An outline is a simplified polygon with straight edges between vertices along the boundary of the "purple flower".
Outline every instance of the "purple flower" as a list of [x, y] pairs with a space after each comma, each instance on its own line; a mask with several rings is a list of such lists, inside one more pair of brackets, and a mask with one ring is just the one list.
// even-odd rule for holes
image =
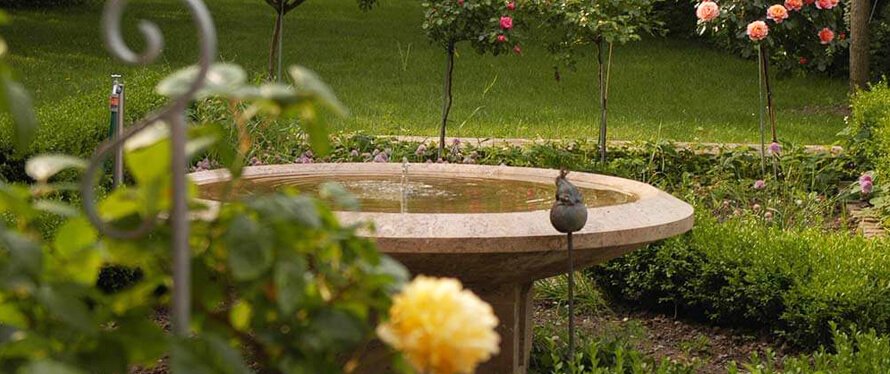
[[263, 165], [262, 161], [257, 157], [255, 156], [251, 158], [249, 163], [251, 167], [252, 166], [256, 166]]
[[860, 176], [859, 181], [860, 191], [862, 195], [870, 195], [873, 190], [873, 180], [871, 176], [867, 174], [863, 174], [865, 175]]
[[754, 182], [753, 188], [757, 190], [765, 189], [766, 185], [765, 181], [761, 179]]
[[352, 149], [350, 153], [350, 156], [354, 158], [355, 158], [360, 156], [359, 151], [355, 149]]
[[782, 149], [781, 145], [777, 142], [773, 142], [769, 145], [769, 149], [768, 147], [770, 153], [775, 155], [780, 153], [782, 150]]
[[752, 210], [755, 212], [759, 212], [761, 209], [761, 205], [759, 204], [755, 204], [752, 206]]
[[384, 163], [388, 162], [389, 158], [386, 152], [378, 152], [374, 157], [373, 162]]
[[423, 144], [419, 144], [415, 152], [415, 155], [418, 156], [422, 156], [426, 153], [427, 149], [427, 147]]

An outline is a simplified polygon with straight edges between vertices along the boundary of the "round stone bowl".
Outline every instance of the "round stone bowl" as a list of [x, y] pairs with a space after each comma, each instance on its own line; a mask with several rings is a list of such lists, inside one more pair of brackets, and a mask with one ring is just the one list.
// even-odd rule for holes
[[[471, 185], [485, 187], [488, 194], [481, 197], [482, 203], [507, 199], [518, 200], [515, 189], [528, 189], [534, 204], [508, 201], [487, 213], [485, 208], [461, 211], [460, 196], [452, 196], [456, 203], [445, 203], [420, 213], [389, 211], [336, 212], [343, 224], [373, 221], [376, 231], [365, 234], [375, 240], [380, 250], [401, 262], [414, 274], [455, 277], [492, 305], [500, 321], [498, 331], [502, 338], [500, 353], [479, 368], [478, 373], [525, 373], [531, 346], [532, 282], [567, 272], [567, 236], [556, 231], [549, 222], [549, 204], [553, 201], [558, 170], [514, 167], [447, 164], [352, 163], [322, 163], [259, 166], [245, 168], [240, 189], [285, 185], [308, 186], [325, 181], [352, 181], [390, 179], [397, 190], [407, 168], [407, 181], [418, 180], [430, 181], [435, 191], [435, 180], [454, 182], [469, 180]], [[646, 244], [678, 235], [693, 227], [693, 208], [686, 203], [650, 185], [625, 179], [588, 173], [572, 172], [567, 178], [583, 191], [589, 211], [587, 225], [573, 236], [576, 268], [581, 269], [607, 261]], [[204, 194], [230, 178], [226, 171], [205, 171], [189, 174]], [[545, 187], [554, 191], [547, 202], [538, 198]]]

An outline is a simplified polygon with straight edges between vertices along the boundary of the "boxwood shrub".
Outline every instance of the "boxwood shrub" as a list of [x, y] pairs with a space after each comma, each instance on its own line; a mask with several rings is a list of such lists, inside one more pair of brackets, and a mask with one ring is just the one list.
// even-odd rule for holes
[[727, 325], [769, 330], [797, 347], [810, 348], [831, 343], [831, 321], [845, 327], [854, 323], [864, 329], [873, 329], [885, 333], [890, 332], [890, 253], [887, 240], [872, 240], [841, 232], [830, 232], [817, 228], [791, 230], [765, 226], [749, 217], [733, 218], [721, 222], [707, 214], [698, 214], [696, 226], [691, 233], [647, 247], [594, 269], [592, 274], [606, 294], [621, 301]]

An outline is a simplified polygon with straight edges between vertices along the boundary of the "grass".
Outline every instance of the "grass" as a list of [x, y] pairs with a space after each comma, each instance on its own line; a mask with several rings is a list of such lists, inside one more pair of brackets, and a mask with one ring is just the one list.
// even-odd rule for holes
[[[399, 135], [435, 135], [440, 113], [444, 52], [427, 41], [421, 29], [422, 10], [415, 0], [386, 0], [371, 12], [360, 12], [352, 0], [312, 0], [289, 15], [285, 25], [285, 63], [305, 65], [318, 71], [352, 110], [352, 116], [334, 123], [336, 130]], [[12, 48], [11, 62], [35, 97], [42, 126], [34, 151], [89, 152], [107, 131], [106, 97], [109, 90], [109, 73], [125, 73], [129, 91], [130, 118], [134, 119], [163, 102], [151, 93], [154, 84], [164, 75], [195, 60], [196, 36], [184, 7], [177, 0], [148, 0], [132, 2], [127, 11], [125, 36], [136, 46], [140, 44], [134, 25], [138, 17], [156, 21], [166, 33], [166, 51], [157, 64], [146, 67], [124, 67], [103, 50], [99, 29], [100, 5], [67, 9], [12, 11], [13, 24], [1, 30]], [[623, 140], [668, 139], [687, 141], [750, 142], [757, 141], [757, 83], [755, 62], [738, 59], [688, 40], [652, 38], [615, 49], [610, 96], [610, 138]], [[541, 46], [529, 40], [522, 56], [479, 57], [466, 45], [459, 46], [455, 75], [455, 101], [449, 133], [456, 136], [573, 138], [594, 137], [598, 114], [593, 58], [587, 57], [575, 72], [563, 70], [561, 83], [555, 82], [552, 61]], [[844, 124], [837, 108], [847, 105], [845, 81], [820, 77], [792, 77], [775, 81], [780, 138], [797, 143], [830, 143]], [[208, 0], [220, 37], [220, 59], [239, 63], [259, 78], [264, 70], [274, 14], [261, 0]], [[0, 144], [9, 144], [7, 128], [0, 131]]]

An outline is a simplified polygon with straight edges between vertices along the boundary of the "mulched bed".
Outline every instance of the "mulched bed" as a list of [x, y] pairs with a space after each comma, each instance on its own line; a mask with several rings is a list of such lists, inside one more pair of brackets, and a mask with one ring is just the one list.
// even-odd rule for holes
[[[798, 353], [778, 344], [776, 339], [763, 333], [711, 326], [692, 321], [683, 320], [647, 311], [634, 311], [626, 308], [618, 307], [614, 310], [596, 315], [578, 313], [576, 321], [579, 331], [596, 336], [612, 334], [621, 329], [628, 331], [642, 330], [642, 336], [631, 340], [642, 353], [659, 361], [664, 358], [676, 362], [695, 364], [699, 373], [726, 373], [727, 365], [734, 360], [740, 366], [756, 352], [762, 356], [768, 350], [772, 350], [780, 361], [784, 356]], [[564, 326], [565, 318], [559, 315], [554, 304], [537, 303], [534, 317], [536, 324], [548, 323]]]

